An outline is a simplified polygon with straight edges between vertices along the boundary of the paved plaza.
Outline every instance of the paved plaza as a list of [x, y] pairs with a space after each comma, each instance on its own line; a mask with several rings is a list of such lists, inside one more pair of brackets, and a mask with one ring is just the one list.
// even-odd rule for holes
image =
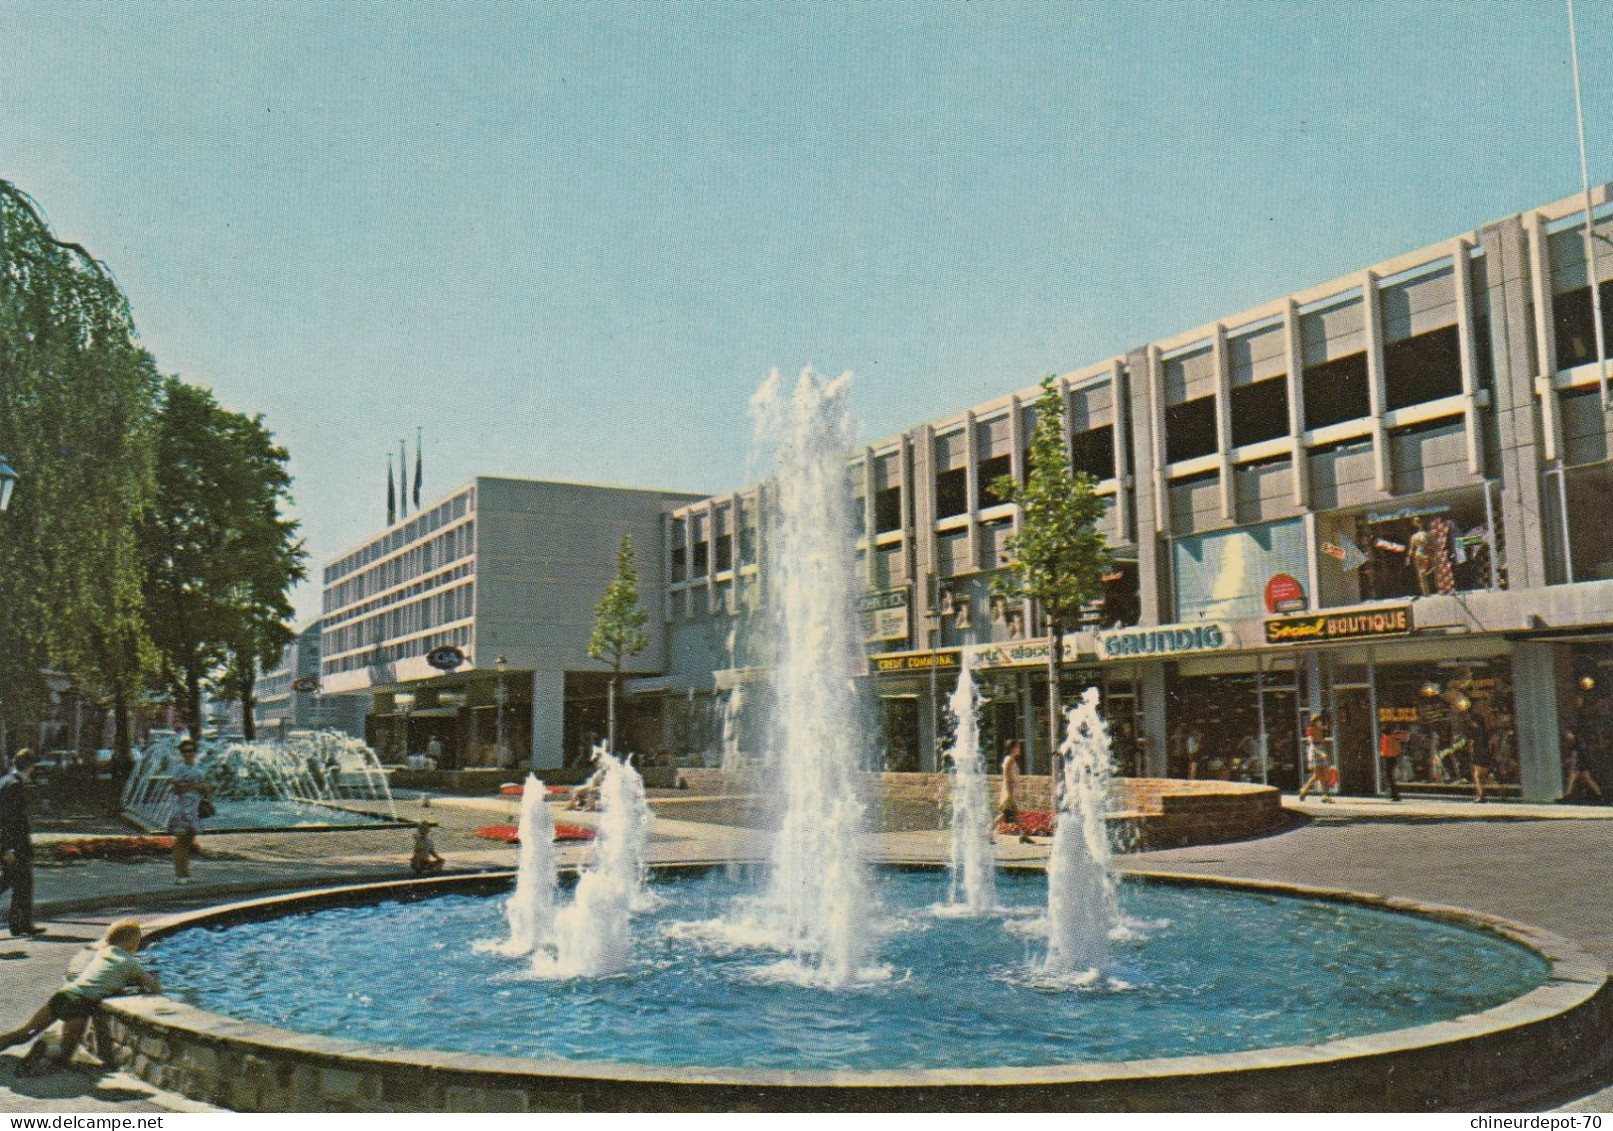
[[[1613, 967], [1613, 915], [1608, 914], [1606, 886], [1613, 869], [1613, 808], [1491, 804], [1446, 801], [1305, 803], [1284, 799], [1291, 821], [1284, 831], [1248, 841], [1141, 853], [1123, 858], [1124, 869], [1259, 879], [1398, 896], [1471, 908], [1555, 931]], [[0, 1005], [8, 1024], [34, 1010], [58, 983], [70, 956], [114, 918], [130, 914], [149, 919], [182, 908], [230, 902], [250, 895], [406, 876], [410, 833], [405, 828], [334, 832], [236, 834], [206, 838], [194, 885], [176, 888], [166, 859], [42, 866], [36, 874], [41, 915], [50, 932], [35, 940], [0, 940]], [[204, 1105], [158, 1091], [122, 1073], [99, 1073], [87, 1058], [74, 1070], [26, 1080], [16, 1075], [20, 1049], [0, 1056], [0, 1111], [205, 1110]], [[514, 848], [474, 835], [477, 828], [514, 822], [519, 802], [512, 798], [434, 798], [427, 807], [414, 795], [399, 799], [400, 817], [438, 821], [437, 842], [452, 872], [513, 868]], [[682, 795], [658, 797], [653, 859], [664, 862], [762, 858], [768, 849], [766, 837], [740, 823], [711, 821], [712, 805]], [[875, 859], [942, 861], [950, 851], [946, 832], [909, 819], [900, 828], [873, 834]], [[1595, 1071], [1602, 1090], [1558, 1099], [1575, 1111], [1613, 1111], [1613, 1065]], [[1045, 856], [1046, 845], [1000, 844], [1004, 859]], [[561, 862], [578, 862], [589, 853], [585, 843], [559, 845]], [[559, 821], [587, 826], [593, 814], [556, 812]]]

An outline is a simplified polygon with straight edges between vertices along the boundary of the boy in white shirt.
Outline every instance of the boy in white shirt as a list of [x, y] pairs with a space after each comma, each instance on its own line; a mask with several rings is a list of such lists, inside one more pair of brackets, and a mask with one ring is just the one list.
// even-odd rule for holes
[[[82, 1038], [89, 1021], [103, 1000], [134, 986], [147, 993], [161, 993], [160, 984], [133, 958], [141, 946], [142, 932], [135, 920], [120, 920], [110, 926], [101, 945], [95, 949], [84, 969], [53, 995], [22, 1027], [0, 1036], [0, 1049], [12, 1047], [35, 1037], [55, 1021], [64, 1022], [59, 1063], [68, 1064]], [[36, 1067], [42, 1059], [43, 1046], [35, 1046], [24, 1063]]]

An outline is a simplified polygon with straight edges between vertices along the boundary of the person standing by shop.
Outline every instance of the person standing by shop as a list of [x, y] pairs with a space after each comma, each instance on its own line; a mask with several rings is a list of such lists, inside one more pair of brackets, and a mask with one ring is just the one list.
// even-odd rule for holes
[[33, 919], [33, 853], [31, 841], [31, 778], [35, 757], [32, 751], [24, 748], [14, 756], [10, 770], [0, 781], [0, 889], [9, 888], [12, 892], [7, 924], [13, 937], [29, 937], [43, 933], [44, 929], [35, 925]]
[[1398, 770], [1406, 735], [1400, 732], [1384, 731], [1380, 739], [1380, 753], [1382, 777], [1387, 785], [1390, 801], [1397, 802], [1401, 800], [1398, 788]]
[[1334, 766], [1330, 751], [1330, 744], [1325, 715], [1316, 711], [1310, 717], [1305, 729], [1306, 759], [1310, 775], [1299, 790], [1298, 797], [1302, 801], [1313, 786], [1321, 790], [1323, 803], [1332, 803], [1331, 789], [1334, 785]]

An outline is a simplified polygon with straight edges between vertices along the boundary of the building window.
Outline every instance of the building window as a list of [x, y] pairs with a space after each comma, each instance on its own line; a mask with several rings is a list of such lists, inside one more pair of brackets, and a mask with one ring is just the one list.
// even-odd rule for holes
[[1197, 458], [1215, 453], [1217, 448], [1215, 397], [1209, 395], [1167, 408], [1165, 416], [1166, 434], [1166, 462], [1171, 463]]
[[671, 581], [677, 583], [685, 581], [687, 568], [686, 553], [686, 547], [680, 544], [673, 547], [671, 553]]
[[1286, 436], [1289, 428], [1287, 387], [1286, 376], [1280, 376], [1236, 387], [1231, 390], [1231, 430], [1233, 447], [1239, 447]]
[[1370, 397], [1365, 353], [1357, 353], [1305, 368], [1303, 375], [1305, 426], [1310, 431], [1370, 415]]
[[901, 490], [900, 486], [892, 486], [876, 492], [874, 502], [876, 534], [897, 531], [903, 529]]
[[756, 557], [756, 534], [754, 526], [742, 523], [739, 534], [739, 552], [741, 565], [750, 565], [755, 563]]
[[694, 543], [693, 552], [693, 577], [700, 578], [707, 576], [709, 571], [709, 544], [704, 541]]
[[937, 474], [935, 482], [936, 498], [936, 518], [944, 518], [967, 513], [967, 468], [958, 468]]
[[733, 565], [732, 558], [732, 536], [727, 534], [720, 534], [716, 540], [716, 560], [715, 567], [717, 572], [723, 572], [731, 570]]
[[1386, 407], [1392, 410], [1462, 394], [1462, 379], [1457, 327], [1447, 327], [1386, 344], [1384, 354]]
[[1011, 457], [1005, 454], [980, 461], [977, 470], [977, 480], [981, 508], [997, 505], [1009, 501], [993, 490], [993, 483], [1000, 477], [1012, 475]]
[[[1112, 425], [1104, 425], [1073, 434], [1071, 438], [1072, 466], [1074, 471], [1084, 473], [1099, 481], [1114, 478], [1115, 472], [1114, 429]], [[1027, 477], [1029, 475], [1027, 454]]]
[[[1559, 370], [1596, 361], [1593, 309], [1589, 286], [1555, 294], [1552, 304], [1556, 335], [1557, 361]], [[1604, 344], [1613, 352], [1613, 280], [1602, 282], [1600, 289], [1604, 331]]]

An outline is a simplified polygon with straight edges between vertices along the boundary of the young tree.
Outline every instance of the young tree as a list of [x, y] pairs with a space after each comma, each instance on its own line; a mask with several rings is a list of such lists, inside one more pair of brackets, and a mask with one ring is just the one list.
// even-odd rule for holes
[[635, 555], [630, 536], [624, 534], [617, 556], [617, 575], [609, 584], [596, 609], [595, 627], [587, 649], [590, 658], [610, 665], [612, 670], [607, 699], [607, 740], [613, 754], [616, 750], [616, 700], [624, 661], [643, 652], [648, 647], [648, 636], [645, 630], [649, 615], [640, 603]]
[[[1063, 395], [1053, 375], [1041, 381], [1042, 395], [1037, 399], [1027, 480], [1022, 485], [1010, 476], [999, 477], [991, 487], [998, 497], [1017, 503], [1022, 510], [1019, 531], [1009, 539], [1010, 568], [993, 579], [994, 593], [1008, 600], [1032, 599], [1038, 604], [1049, 635], [1049, 762], [1061, 744], [1062, 708], [1060, 696], [1064, 633], [1078, 624], [1083, 608], [1103, 593], [1103, 576], [1110, 567], [1110, 553], [1096, 523], [1105, 513], [1106, 503], [1094, 494], [1094, 481], [1089, 475], [1072, 470], [1066, 438]], [[1055, 771], [1053, 787], [1057, 790], [1060, 776]]]

